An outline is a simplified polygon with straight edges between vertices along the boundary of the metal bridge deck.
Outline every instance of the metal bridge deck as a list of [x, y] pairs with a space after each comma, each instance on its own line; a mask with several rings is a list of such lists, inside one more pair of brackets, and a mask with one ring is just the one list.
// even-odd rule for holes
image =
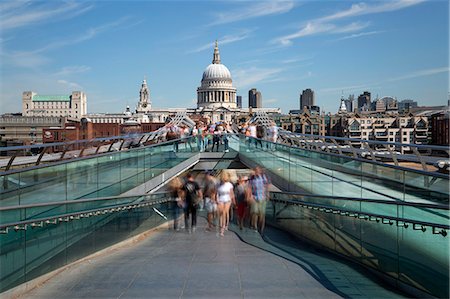
[[[102, 255], [83, 261], [69, 267], [21, 298], [200, 298], [343, 298], [402, 298], [402, 296], [384, 287], [364, 276], [356, 269], [334, 258], [329, 257], [306, 246], [292, 246], [294, 241], [286, 234], [271, 228], [267, 229], [265, 238], [268, 242], [262, 239], [259, 234], [251, 230], [238, 231], [234, 226], [221, 238], [214, 232], [205, 232], [206, 222], [199, 216], [199, 227], [195, 233], [177, 232], [166, 227], [156, 230], [148, 237], [136, 242], [129, 242], [119, 248], [105, 251]], [[290, 249], [294, 249], [293, 254], [287, 253]]]

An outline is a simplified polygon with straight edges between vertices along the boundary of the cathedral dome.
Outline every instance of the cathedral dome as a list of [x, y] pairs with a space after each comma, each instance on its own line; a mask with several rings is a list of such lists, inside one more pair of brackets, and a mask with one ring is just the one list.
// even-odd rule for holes
[[232, 82], [231, 74], [227, 67], [221, 63], [219, 50], [217, 41], [216, 40], [212, 63], [207, 66], [203, 73], [201, 85], [197, 90], [197, 108], [209, 108], [214, 109], [219, 107], [232, 108], [236, 108], [236, 88], [233, 87]]
[[217, 64], [213, 63], [213, 64], [208, 65], [206, 69], [204, 70], [202, 80], [217, 79], [227, 79], [231, 80], [231, 74], [227, 67], [225, 65], [221, 64]]

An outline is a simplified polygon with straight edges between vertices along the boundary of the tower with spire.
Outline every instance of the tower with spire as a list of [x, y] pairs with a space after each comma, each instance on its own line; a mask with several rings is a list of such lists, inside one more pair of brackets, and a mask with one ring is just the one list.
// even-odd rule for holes
[[216, 39], [215, 44], [215, 46], [213, 55], [213, 59], [212, 64], [221, 64], [220, 55], [218, 46], [218, 42]]
[[150, 111], [151, 109], [151, 104], [149, 90], [147, 86], [147, 82], [145, 77], [144, 79], [141, 86], [139, 100], [136, 110], [137, 113], [145, 113]]

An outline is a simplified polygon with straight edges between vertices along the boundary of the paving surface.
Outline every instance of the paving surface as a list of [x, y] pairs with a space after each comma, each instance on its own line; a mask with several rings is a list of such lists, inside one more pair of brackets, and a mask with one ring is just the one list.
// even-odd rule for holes
[[[70, 267], [44, 284], [20, 298], [339, 298], [343, 297], [374, 298], [390, 298], [399, 296], [366, 279], [360, 279], [361, 275], [347, 266], [343, 267], [335, 260], [329, 260], [299, 247], [297, 254], [301, 255], [306, 254], [306, 259], [290, 255], [278, 244], [285, 239], [284, 246], [294, 246], [287, 236], [268, 230], [265, 237], [270, 242], [265, 242], [258, 233], [251, 230], [238, 231], [234, 226], [222, 238], [215, 232], [205, 232], [206, 222], [199, 216], [199, 226], [194, 233], [164, 229], [158, 230], [142, 241], [111, 251], [107, 254], [82, 262]], [[364, 287], [372, 291], [371, 296], [362, 296]], [[317, 259], [318, 267], [309, 264], [309, 259]], [[335, 275], [345, 277], [336, 284]], [[327, 275], [326, 268], [332, 273], [331, 281]], [[358, 287], [351, 286], [351, 281], [359, 283]]]

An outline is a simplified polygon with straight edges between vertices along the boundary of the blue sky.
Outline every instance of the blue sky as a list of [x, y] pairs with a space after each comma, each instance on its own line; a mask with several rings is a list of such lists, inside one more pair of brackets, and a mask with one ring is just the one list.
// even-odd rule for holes
[[212, 59], [214, 39], [218, 39], [222, 61], [230, 70], [239, 95], [243, 96], [244, 107], [248, 102], [248, 89], [255, 87], [262, 92], [264, 107], [279, 107], [285, 112], [299, 107], [299, 94], [303, 89], [312, 88], [316, 93], [316, 104], [328, 112], [336, 112], [339, 106], [341, 93], [357, 95], [368, 89], [374, 96], [395, 96], [398, 100], [415, 99], [422, 105], [443, 105], [447, 103], [449, 88], [449, 1], [400, 0], [396, 1], [202, 1], [100, 1], [96, 2], [58, 1], [1, 1], [0, 6], [0, 113], [21, 111], [21, 92], [29, 90], [42, 94], [69, 94], [74, 90], [82, 90], [88, 94], [88, 112], [121, 112], [128, 105], [133, 108], [136, 104], [142, 79], [147, 76], [153, 107], [195, 107], [196, 89], [200, 84], [202, 72]]

